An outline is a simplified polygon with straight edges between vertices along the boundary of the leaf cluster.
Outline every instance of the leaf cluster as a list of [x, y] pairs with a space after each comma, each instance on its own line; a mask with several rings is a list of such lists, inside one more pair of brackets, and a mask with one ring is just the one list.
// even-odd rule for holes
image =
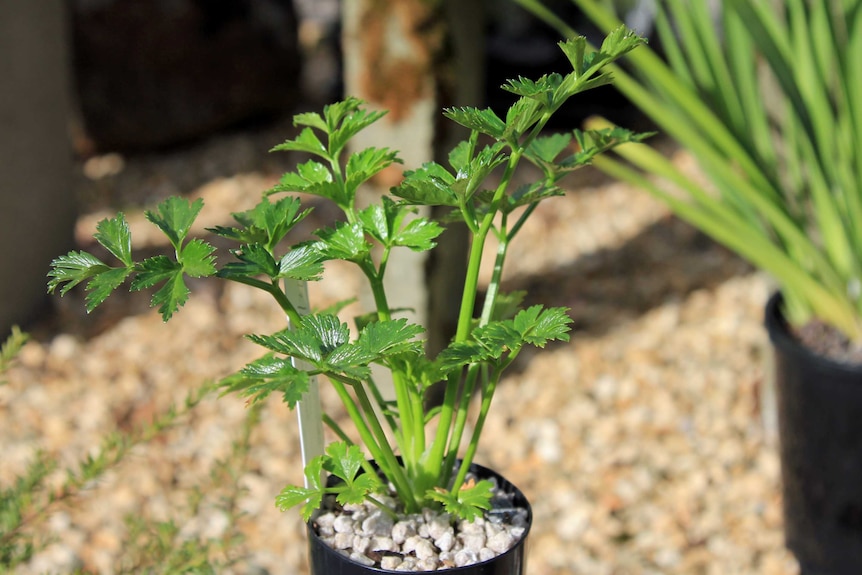
[[[464, 484], [498, 381], [526, 344], [542, 348], [552, 341], [567, 341], [571, 322], [565, 308], [521, 307], [523, 294], [503, 294], [500, 288], [509, 245], [540, 201], [565, 193], [559, 183], [566, 175], [593, 162], [600, 154], [623, 144], [643, 141], [646, 135], [615, 127], [546, 134], [544, 129], [555, 112], [570, 98], [613, 80], [607, 66], [644, 42], [642, 38], [622, 27], [609, 35], [599, 50], [590, 50], [582, 37], [559, 44], [572, 67], [571, 73], [510, 80], [503, 88], [519, 97], [504, 114], [472, 107], [450, 108], [443, 115], [470, 131], [469, 137], [455, 146], [444, 163], [429, 162], [404, 173], [401, 182], [373, 204], [361, 208], [356, 195], [363, 184], [401, 162], [396, 151], [377, 146], [353, 151], [350, 139], [386, 116], [352, 97], [294, 117], [299, 134], [272, 149], [305, 156], [250, 210], [233, 214], [235, 225], [210, 227], [207, 231], [231, 243], [230, 262], [221, 263], [211, 243], [190, 234], [203, 202], [170, 197], [145, 216], [164, 233], [174, 253], [134, 260], [130, 230], [123, 214], [100, 221], [94, 238], [116, 261], [108, 264], [87, 252], [72, 252], [53, 261], [48, 288], [63, 294], [84, 283], [88, 312], [128, 280], [131, 291], [153, 287], [152, 301], [167, 322], [189, 298], [188, 278], [211, 277], [241, 283], [268, 293], [290, 322], [287, 328], [271, 334], [248, 335], [265, 353], [220, 383], [225, 392], [237, 393], [256, 405], [276, 393], [289, 408], [296, 407], [320, 375], [334, 388], [365, 450], [354, 444], [331, 416], [323, 419], [341, 439], [307, 464], [305, 487], [288, 486], [276, 499], [280, 509], [298, 505], [306, 520], [329, 494], [342, 504], [374, 499], [384, 484], [392, 484], [403, 509], [411, 513], [431, 504], [466, 518], [477, 518], [487, 506], [491, 495], [487, 483]], [[425, 355], [422, 327], [406, 321], [390, 303], [385, 280], [393, 250], [432, 251], [447, 222], [463, 221], [470, 233], [465, 277], [456, 330], [448, 346], [434, 358]], [[375, 306], [356, 320], [353, 330], [331, 310], [302, 314], [285, 287], [285, 282], [320, 281], [328, 260], [351, 262], [364, 276]], [[308, 240], [291, 243], [291, 232], [309, 213], [295, 194], [311, 195], [334, 203], [343, 213]], [[482, 258], [491, 253], [494, 260], [481, 311], [476, 314]], [[375, 365], [391, 374], [395, 398], [385, 398], [375, 378]], [[539, 178], [523, 184], [514, 184], [522, 159], [538, 168]], [[446, 387], [442, 405], [428, 407], [425, 394], [437, 382]], [[424, 215], [433, 206], [448, 208], [451, 213], [438, 221]], [[472, 398], [481, 402], [471, 426], [467, 426]], [[335, 485], [322, 481], [325, 472], [339, 480]], [[485, 243], [497, 240], [497, 250], [488, 250]], [[368, 465], [368, 457], [378, 466], [379, 474]]]

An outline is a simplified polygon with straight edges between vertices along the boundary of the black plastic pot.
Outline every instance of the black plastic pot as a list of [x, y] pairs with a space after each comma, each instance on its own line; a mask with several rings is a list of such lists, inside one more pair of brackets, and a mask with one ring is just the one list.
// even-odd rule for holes
[[781, 295], [775, 294], [767, 305], [765, 323], [775, 350], [775, 373], [786, 545], [798, 559], [803, 575], [862, 575], [862, 366], [841, 364], [816, 355], [797, 342], [789, 332], [781, 310]]
[[[490, 560], [468, 566], [443, 570], [444, 573], [455, 575], [526, 575], [526, 543], [532, 522], [532, 509], [524, 494], [515, 486], [496, 472], [477, 464], [472, 464], [469, 470], [480, 479], [496, 479], [498, 485], [506, 495], [512, 495], [512, 503], [517, 507], [527, 509], [527, 527], [521, 539], [508, 551]], [[353, 561], [327, 545], [317, 534], [311, 521], [307, 526], [309, 546], [310, 575], [354, 575], [377, 574], [403, 574], [404, 572], [366, 566]]]

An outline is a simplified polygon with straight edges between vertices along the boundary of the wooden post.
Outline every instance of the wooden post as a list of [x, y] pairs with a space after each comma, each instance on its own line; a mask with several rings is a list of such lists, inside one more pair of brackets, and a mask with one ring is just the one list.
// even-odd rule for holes
[[[446, 155], [454, 142], [465, 135], [456, 131], [442, 116], [442, 108], [454, 105], [480, 105], [484, 88], [483, 63], [484, 41], [482, 18], [482, 0], [353, 0], [343, 3], [343, 45], [346, 94], [364, 99], [371, 108], [390, 110], [386, 118], [364, 132], [356, 142], [357, 149], [368, 146], [389, 147], [400, 151], [405, 166], [394, 166], [377, 177], [372, 185], [360, 192], [368, 198], [384, 193], [399, 182], [402, 170], [415, 168], [432, 159], [446, 163]], [[432, 258], [406, 250], [393, 251], [390, 262], [387, 287], [393, 295], [392, 306], [413, 309], [412, 319], [426, 326], [434, 337], [428, 342], [431, 353], [443, 348], [454, 331], [465, 264], [466, 232], [454, 226], [446, 232]]]
[[72, 154], [67, 127], [69, 106], [67, 21], [65, 11], [67, 3], [62, 0], [14, 0], [0, 2], [0, 247], [0, 274], [0, 338], [14, 325], [32, 320], [46, 300], [46, 277], [51, 259], [73, 247], [73, 234], [76, 212], [73, 192], [71, 188]]

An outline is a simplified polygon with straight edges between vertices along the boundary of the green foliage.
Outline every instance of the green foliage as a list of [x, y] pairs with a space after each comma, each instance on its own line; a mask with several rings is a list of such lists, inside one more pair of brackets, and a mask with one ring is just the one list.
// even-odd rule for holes
[[[190, 296], [184, 278], [210, 276], [240, 283], [268, 292], [289, 320], [289, 327], [272, 334], [248, 335], [266, 353], [220, 383], [225, 393], [237, 393], [256, 406], [275, 392], [291, 408], [299, 402], [317, 377], [324, 377], [337, 394], [365, 450], [346, 441], [350, 437], [329, 414], [322, 418], [343, 441], [330, 444], [323, 454], [307, 463], [304, 486], [287, 486], [276, 499], [280, 509], [298, 506], [307, 520], [329, 494], [342, 504], [371, 500], [387, 484], [393, 485], [402, 511], [415, 512], [430, 504], [471, 520], [486, 510], [491, 494], [488, 484], [464, 485], [498, 381], [525, 345], [543, 347], [553, 341], [567, 341], [570, 322], [565, 309], [536, 306], [520, 310], [523, 294], [503, 295], [499, 289], [509, 245], [541, 201], [565, 193], [558, 183], [564, 176], [594, 161], [598, 155], [621, 144], [642, 141], [647, 135], [616, 128], [544, 135], [545, 126], [557, 110], [572, 97], [612, 80], [607, 66], [644, 41], [626, 28], [612, 32], [598, 51], [589, 50], [582, 38], [559, 45], [572, 64], [571, 73], [510, 80], [504, 88], [518, 97], [502, 118], [492, 110], [468, 107], [447, 109], [443, 115], [471, 131], [468, 138], [451, 149], [446, 166], [432, 161], [405, 173], [402, 182], [374, 204], [360, 208], [356, 200], [357, 189], [381, 171], [401, 162], [396, 152], [384, 147], [350, 150], [350, 139], [382, 118], [386, 112], [369, 111], [353, 97], [293, 118], [300, 133], [272, 149], [310, 156], [281, 178], [253, 209], [233, 215], [237, 225], [208, 230], [233, 244], [230, 262], [216, 262], [211, 246], [204, 239], [188, 237], [202, 204], [172, 197], [146, 216], [164, 233], [175, 252], [135, 262], [127, 224], [121, 214], [100, 224], [97, 239], [120, 263], [113, 268], [84, 252], [73, 252], [54, 261], [48, 288], [63, 293], [85, 281], [88, 310], [100, 304], [111, 291], [131, 277], [131, 290], [161, 286], [152, 298], [167, 321]], [[384, 281], [393, 250], [429, 251], [450, 221], [463, 221], [471, 232], [463, 297], [458, 306], [458, 328], [450, 345], [436, 357], [425, 356], [422, 327], [408, 322], [390, 304]], [[375, 305], [350, 326], [328, 310], [301, 315], [285, 288], [285, 281], [317, 281], [329, 260], [352, 262], [364, 275]], [[291, 193], [309, 194], [334, 203], [343, 212], [338, 220], [315, 232], [313, 240], [290, 244], [291, 231], [309, 213]], [[493, 271], [480, 315], [475, 316], [482, 257], [494, 253]], [[395, 390], [395, 400], [385, 399], [375, 379], [375, 365], [389, 370]], [[540, 168], [539, 180], [514, 185], [522, 158]], [[446, 382], [443, 405], [427, 409], [424, 392], [436, 382]], [[471, 396], [481, 400], [469, 438], [464, 438]], [[451, 212], [438, 222], [425, 215], [429, 206], [445, 206]], [[332, 486], [322, 482], [327, 473], [340, 480]], [[497, 251], [485, 249], [488, 241], [497, 241]], [[370, 457], [379, 469], [380, 475], [365, 461]]]
[[[24, 345], [29, 339], [29, 335], [21, 331], [18, 326], [13, 326], [9, 335], [0, 347], [0, 376], [11, 367], [13, 362], [20, 352]], [[4, 380], [0, 377], [0, 385], [6, 384]]]
[[446, 512], [469, 521], [482, 517], [484, 512], [490, 509], [490, 501], [493, 491], [493, 483], [487, 480], [462, 485], [457, 491], [448, 491], [440, 488], [433, 490], [428, 493], [429, 498], [442, 504]]
[[[306, 466], [305, 473], [307, 486], [303, 487], [290, 485], [284, 488], [276, 498], [276, 504], [280, 510], [284, 510], [300, 505], [303, 520], [308, 521], [316, 510], [320, 508], [323, 498], [327, 494], [334, 494], [339, 505], [356, 504], [363, 502], [373, 494], [382, 491], [384, 486], [379, 476], [373, 472], [358, 473], [366, 463], [365, 456], [356, 445], [349, 445], [345, 442], [336, 442], [327, 446], [325, 454], [317, 457]], [[324, 484], [321, 478], [324, 470], [339, 480], [330, 485]]]
[[[58, 505], [73, 503], [77, 496], [111, 470], [121, 464], [134, 446], [147, 442], [182, 421], [184, 417], [212, 392], [214, 386], [208, 385], [190, 392], [183, 403], [171, 407], [148, 424], [129, 433], [111, 433], [106, 435], [97, 449], [79, 460], [76, 466], [66, 470], [66, 477], [59, 487], [49, 485], [47, 480], [58, 469], [56, 461], [50, 454], [38, 452], [23, 473], [18, 475], [12, 485], [0, 487], [0, 572], [14, 569], [28, 561], [49, 542], [38, 536], [36, 529]], [[156, 560], [155, 555], [149, 560]]]
[[[615, 69], [616, 86], [629, 100], [695, 158], [710, 184], [710, 189], [647, 146], [623, 146], [617, 150], [623, 158], [600, 157], [595, 164], [608, 174], [640, 186], [665, 202], [679, 216], [770, 274], [778, 283], [784, 297], [786, 316], [797, 326], [816, 318], [836, 327], [852, 340], [862, 341], [862, 169], [862, 83], [857, 69], [862, 53], [862, 1], [837, 2], [758, 2], [727, 0], [714, 13], [705, 3], [664, 0], [656, 3], [656, 33], [665, 54], [665, 59], [647, 49], [632, 52], [627, 70]], [[608, 32], [620, 24], [616, 14], [600, 0], [573, 0], [595, 25]], [[568, 36], [576, 33], [537, 0], [516, 0]]]

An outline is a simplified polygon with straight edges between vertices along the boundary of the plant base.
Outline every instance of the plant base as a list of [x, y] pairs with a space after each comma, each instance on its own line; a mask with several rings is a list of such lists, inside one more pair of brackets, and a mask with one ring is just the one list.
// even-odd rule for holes
[[[526, 511], [526, 525], [522, 535], [508, 551], [487, 560], [460, 567], [435, 567], [448, 573], [468, 575], [521, 575], [525, 574], [526, 542], [532, 520], [531, 507], [522, 492], [500, 475], [484, 467], [473, 464], [469, 470], [480, 479], [493, 479], [505, 496], [502, 500], [506, 508], [492, 509], [489, 515], [510, 513], [513, 508]], [[388, 554], [384, 551], [376, 553], [371, 549], [365, 554], [355, 559], [342, 552], [335, 549], [320, 535], [316, 521], [312, 520], [307, 527], [309, 543], [309, 553], [310, 571], [312, 575], [356, 575], [370, 573], [404, 573], [403, 567], [396, 570], [381, 567], [379, 562], [371, 565], [369, 557], [379, 558]], [[404, 556], [389, 553], [391, 559], [397, 559]], [[421, 567], [415, 570], [420, 571]]]
[[803, 574], [856, 575], [862, 572], [862, 366], [839, 363], [819, 357], [800, 345], [790, 334], [780, 309], [781, 295], [774, 295], [767, 305], [766, 326], [775, 350], [775, 370], [786, 545], [798, 558]]

